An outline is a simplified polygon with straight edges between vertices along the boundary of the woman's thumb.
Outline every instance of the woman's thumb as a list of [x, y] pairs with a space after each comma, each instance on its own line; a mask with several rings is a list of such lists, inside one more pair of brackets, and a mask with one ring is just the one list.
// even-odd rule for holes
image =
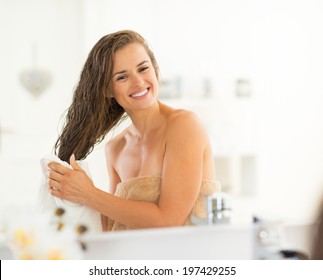
[[73, 153], [70, 158], [70, 163], [71, 167], [75, 170], [81, 170], [80, 166], [78, 165], [76, 161], [75, 156]]

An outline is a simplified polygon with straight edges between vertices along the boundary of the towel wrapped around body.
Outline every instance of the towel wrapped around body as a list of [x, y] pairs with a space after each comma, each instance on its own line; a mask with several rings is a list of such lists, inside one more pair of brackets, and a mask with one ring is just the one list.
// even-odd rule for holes
[[[117, 185], [115, 195], [119, 197], [131, 200], [142, 201], [149, 202], [158, 203], [160, 194], [161, 176], [140, 176], [121, 182]], [[184, 225], [191, 225], [190, 216], [193, 215], [203, 219], [206, 218], [206, 208], [204, 196], [207, 196], [219, 191], [220, 191], [221, 187], [220, 183], [218, 181], [208, 180], [202, 180], [199, 194], [191, 212]], [[128, 229], [126, 226], [118, 222], [109, 219], [108, 230], [115, 231], [124, 230]]]

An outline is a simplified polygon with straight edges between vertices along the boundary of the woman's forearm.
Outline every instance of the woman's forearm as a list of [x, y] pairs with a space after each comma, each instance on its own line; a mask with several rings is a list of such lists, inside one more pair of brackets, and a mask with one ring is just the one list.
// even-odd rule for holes
[[156, 227], [175, 226], [180, 224], [184, 221], [176, 221], [176, 217], [173, 217], [164, 211], [155, 203], [138, 201], [124, 199], [113, 195], [97, 188], [94, 188], [92, 192], [87, 197], [86, 206], [87, 206], [97, 211], [113, 220], [125, 225], [129, 228], [141, 228]]

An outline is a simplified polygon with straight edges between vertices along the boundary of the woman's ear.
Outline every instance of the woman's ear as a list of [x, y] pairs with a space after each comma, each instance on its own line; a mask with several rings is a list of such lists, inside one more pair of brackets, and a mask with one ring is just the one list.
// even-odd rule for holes
[[108, 99], [115, 99], [114, 96], [115, 95], [111, 92], [113, 91], [107, 90], [106, 94], [105, 92], [105, 97]]

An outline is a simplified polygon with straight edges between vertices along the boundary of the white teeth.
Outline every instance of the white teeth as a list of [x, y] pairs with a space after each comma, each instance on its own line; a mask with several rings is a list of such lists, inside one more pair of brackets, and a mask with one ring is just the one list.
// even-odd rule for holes
[[131, 95], [131, 97], [140, 97], [146, 94], [148, 91], [147, 89], [144, 90], [139, 92]]

